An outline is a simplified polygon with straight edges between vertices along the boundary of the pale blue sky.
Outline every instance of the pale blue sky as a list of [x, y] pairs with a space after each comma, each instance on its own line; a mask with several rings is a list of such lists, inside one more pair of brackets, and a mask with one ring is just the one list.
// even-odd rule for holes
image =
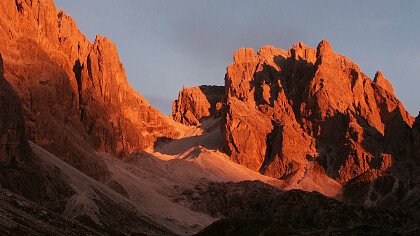
[[197, 0], [169, 0], [165, 1], [155, 0], [142, 1], [138, 0], [55, 0], [57, 7], [64, 10], [74, 18], [82, 32], [93, 41], [96, 34], [107, 36], [116, 43], [130, 83], [138, 91], [166, 115], [170, 113], [171, 101], [175, 99], [182, 86], [191, 86], [205, 84], [223, 85], [226, 66], [231, 63], [234, 50], [241, 47], [251, 47], [256, 49], [267, 44], [287, 49], [294, 43], [301, 41], [314, 47], [323, 39], [330, 41], [336, 51], [355, 61], [369, 77], [373, 77], [376, 70], [382, 70], [392, 83], [398, 96], [412, 115], [417, 116], [420, 106], [420, 1], [371, 1], [367, 0], [351, 1], [293, 1]]

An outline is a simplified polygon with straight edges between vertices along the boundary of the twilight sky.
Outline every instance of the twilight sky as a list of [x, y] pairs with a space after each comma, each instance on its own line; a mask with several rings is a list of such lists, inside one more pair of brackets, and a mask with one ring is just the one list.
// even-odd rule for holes
[[297, 1], [197, 0], [75, 0], [55, 0], [57, 7], [64, 10], [74, 18], [82, 32], [93, 42], [96, 34], [107, 36], [116, 43], [130, 84], [166, 115], [171, 112], [171, 101], [175, 99], [182, 86], [192, 86], [204, 84], [223, 85], [226, 66], [231, 63], [234, 51], [241, 47], [251, 47], [255, 49], [267, 44], [287, 49], [300, 40], [314, 48], [323, 39], [329, 40], [335, 51], [355, 61], [371, 79], [377, 70], [381, 70], [393, 85], [397, 95], [412, 115], [417, 116], [420, 106], [420, 1], [375, 1], [371, 0], [345, 1]]

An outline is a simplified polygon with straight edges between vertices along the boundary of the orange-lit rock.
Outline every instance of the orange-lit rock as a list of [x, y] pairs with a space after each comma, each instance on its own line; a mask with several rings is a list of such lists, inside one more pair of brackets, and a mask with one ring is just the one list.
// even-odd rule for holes
[[5, 79], [10, 83], [22, 102], [29, 139], [85, 173], [97, 179], [107, 178], [108, 172], [106, 166], [97, 155], [96, 150], [122, 157], [131, 152], [151, 146], [159, 136], [173, 137], [177, 135], [172, 130], [166, 118], [149, 104], [144, 98], [132, 89], [128, 83], [115, 46], [109, 39], [98, 37], [93, 44], [79, 31], [73, 19], [62, 11], [58, 11], [51, 0], [41, 0], [36, 2], [30, 1], [0, 1], [0, 51], [3, 55]]
[[132, 152], [138, 150], [142, 150], [153, 145], [158, 137], [169, 137], [173, 138], [177, 135], [173, 130], [167, 119], [158, 111], [154, 108], [139, 94], [128, 84], [124, 68], [120, 62], [115, 44], [108, 39], [97, 36], [95, 42], [91, 46], [88, 54], [84, 61], [76, 61], [73, 69], [78, 85], [80, 119], [84, 125], [87, 132], [91, 139], [96, 150], [110, 153], [120, 157], [123, 157]]
[[382, 88], [386, 90], [389, 94], [395, 96], [395, 93], [392, 85], [385, 77], [381, 71], [377, 71], [374, 78], [374, 82]]
[[190, 125], [198, 125], [203, 118], [214, 117], [218, 117], [220, 114], [222, 106], [222, 103], [225, 99], [225, 92], [223, 86], [210, 86], [204, 85], [202, 86], [192, 87], [188, 88], [184, 88], [179, 92], [178, 99], [173, 102], [172, 109], [172, 116], [175, 121], [185, 124]]
[[233, 160], [250, 168], [274, 177], [285, 178], [299, 169], [305, 168], [308, 162], [313, 161], [320, 163], [328, 175], [342, 184], [359, 175], [372, 169], [385, 171], [392, 166], [394, 162], [403, 161], [410, 150], [404, 145], [409, 139], [414, 120], [395, 96], [392, 86], [379, 71], [373, 81], [361, 71], [358, 65], [345, 57], [333, 51], [332, 46], [324, 39], [315, 50], [300, 42], [287, 51], [267, 46], [262, 47], [256, 55], [252, 49], [240, 49], [235, 53], [233, 63], [228, 67], [225, 79], [227, 104], [223, 114], [222, 127], [226, 152], [231, 155]]
[[[300, 57], [312, 57], [311, 50], [301, 43], [287, 53], [283, 50], [276, 50], [271, 47], [265, 46], [256, 55], [252, 49], [241, 49], [235, 53], [234, 63], [228, 67], [226, 76], [227, 106], [223, 116], [222, 127], [225, 143], [225, 150], [231, 155], [233, 160], [250, 168], [271, 176], [278, 177], [285, 176], [305, 166], [307, 162], [307, 156], [314, 156], [315, 150], [314, 143], [310, 136], [303, 133], [300, 126], [297, 122], [291, 105], [287, 100], [286, 91], [279, 77], [279, 73], [289, 73], [278, 66], [284, 63], [292, 63], [296, 70], [301, 70]], [[286, 59], [293, 54], [293, 61]]]

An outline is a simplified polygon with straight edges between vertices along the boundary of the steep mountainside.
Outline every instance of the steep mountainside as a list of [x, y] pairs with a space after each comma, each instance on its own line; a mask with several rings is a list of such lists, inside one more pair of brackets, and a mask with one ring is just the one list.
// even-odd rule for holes
[[61, 188], [62, 187], [47, 183], [45, 171], [34, 160], [34, 154], [27, 139], [26, 131], [23, 112], [22, 105], [18, 97], [10, 84], [3, 78], [3, 61], [0, 53], [0, 188], [8, 189], [22, 196], [30, 198], [39, 202], [46, 201], [56, 202], [55, 197], [65, 195], [65, 193], [60, 194]]
[[405, 144], [409, 141], [413, 120], [396, 97], [389, 81], [379, 71], [373, 81], [366, 76], [355, 63], [345, 57], [334, 52], [327, 41], [322, 41], [315, 50], [301, 43], [293, 46], [288, 52], [268, 46], [262, 47], [256, 55], [252, 49], [241, 49], [235, 53], [234, 62], [228, 67], [225, 80], [227, 95], [226, 107], [223, 117], [222, 127], [226, 150], [236, 162], [270, 176], [284, 178], [314, 161], [323, 167], [328, 175], [343, 184], [368, 170], [375, 169], [384, 171], [390, 167], [392, 163], [407, 159], [408, 150]]
[[0, 53], [0, 187], [10, 189], [23, 195], [30, 195], [32, 190], [25, 190], [27, 184], [32, 183], [34, 187], [38, 186], [37, 181], [37, 175], [31, 176], [32, 168], [29, 166], [32, 162], [32, 151], [27, 140], [24, 120], [22, 108], [20, 101], [12, 87], [3, 77], [3, 61]]
[[239, 49], [234, 55], [234, 61], [227, 69], [224, 86], [203, 86], [183, 88], [173, 106], [172, 119], [163, 116], [129, 85], [115, 45], [109, 39], [98, 36], [92, 44], [79, 30], [71, 17], [56, 9], [52, 0], [1, 0], [0, 8], [0, 234], [69, 235], [189, 235], [200, 232], [204, 235], [221, 234], [343, 234], [377, 233], [418, 234], [420, 222], [420, 117], [412, 118], [397, 98], [390, 83], [379, 70], [372, 81], [353, 61], [333, 51], [328, 41], [322, 41], [315, 50], [300, 42], [287, 51], [264, 45], [256, 54], [253, 49]]
[[133, 233], [170, 235], [174, 233], [155, 219], [151, 219], [149, 215], [136, 208], [132, 202], [65, 163], [27, 139], [23, 111], [19, 98], [14, 91], [12, 87], [3, 77], [3, 61], [0, 57], [0, 164], [0, 234], [9, 235], [99, 235], [121, 233], [128, 234]]
[[158, 136], [172, 137], [176, 136], [166, 118], [149, 104], [144, 98], [132, 89], [128, 83], [115, 46], [109, 39], [98, 36], [93, 44], [78, 30], [73, 19], [61, 11], [57, 10], [51, 0], [30, 1], [16, 0], [7, 0], [0, 3], [0, 48], [4, 61], [4, 76], [14, 89], [22, 102], [29, 139], [96, 179], [105, 179], [109, 174], [105, 165], [96, 154], [95, 151], [107, 152], [116, 156], [123, 157], [136, 150], [141, 150], [153, 145]]
[[201, 120], [211, 117], [217, 117], [221, 114], [222, 102], [225, 96], [224, 86], [208, 86], [204, 85], [196, 87], [184, 88], [179, 92], [178, 99], [173, 102], [172, 109], [172, 116], [174, 120], [183, 124], [190, 125], [199, 125]]
[[58, 214], [52, 212], [20, 196], [0, 188], [0, 213], [1, 217], [0, 224], [0, 234], [3, 235], [73, 235], [75, 236], [84, 234], [87, 235], [101, 235], [90, 228], [84, 226], [76, 221], [65, 218]]
[[[417, 199], [420, 181], [418, 177], [420, 156], [419, 151], [419, 116], [415, 121], [396, 97], [392, 85], [379, 70], [372, 80], [360, 70], [359, 66], [347, 58], [333, 51], [331, 45], [326, 41], [322, 41], [315, 50], [300, 42], [287, 51], [264, 45], [256, 54], [251, 48], [242, 48], [235, 52], [233, 63], [228, 66], [225, 78], [225, 96], [219, 96], [216, 102], [223, 103], [221, 119], [222, 140], [225, 151], [233, 161], [266, 175], [285, 181], [285, 189], [303, 189], [307, 191], [317, 191], [329, 196], [339, 196], [347, 201], [369, 206], [383, 206], [394, 210], [403, 207], [417, 216], [419, 207]], [[184, 107], [191, 117], [200, 116], [190, 105], [200, 103], [189, 99], [177, 99], [177, 107]], [[178, 114], [174, 111], [174, 118]]]
[[3, 73], [4, 73], [2, 56], [0, 53], [0, 101], [1, 99], [0, 108], [0, 141], [1, 145], [0, 150], [0, 161], [3, 166], [16, 166], [28, 162], [31, 154], [31, 151], [26, 136], [25, 126], [21, 103], [15, 92], [9, 83], [4, 78]]

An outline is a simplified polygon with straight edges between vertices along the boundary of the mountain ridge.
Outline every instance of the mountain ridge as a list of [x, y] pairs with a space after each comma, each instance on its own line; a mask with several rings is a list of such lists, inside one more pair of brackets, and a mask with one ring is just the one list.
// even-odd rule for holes
[[[372, 80], [361, 71], [358, 65], [344, 56], [334, 52], [328, 41], [322, 40], [316, 49], [310, 47], [301, 42], [286, 50], [266, 45], [260, 48], [257, 53], [251, 48], [240, 48], [234, 54], [232, 64], [228, 66], [225, 78], [225, 95], [216, 102], [222, 103], [221, 126], [224, 150], [233, 161], [265, 175], [283, 180], [287, 189], [299, 188], [309, 191], [318, 185], [323, 187], [314, 189], [324, 194], [335, 188], [335, 182], [345, 191], [335, 196], [352, 201], [359, 198], [361, 204], [391, 207], [405, 204], [396, 202], [396, 189], [400, 186], [400, 200], [414, 198], [418, 190], [418, 180], [413, 173], [408, 175], [404, 172], [414, 173], [418, 169], [419, 161], [416, 125], [419, 118], [415, 119], [406, 111], [403, 105], [396, 97], [392, 85], [379, 70]], [[364, 187], [369, 183], [376, 185], [383, 183], [388, 178], [394, 185], [394, 190], [380, 193], [376, 191], [371, 192]], [[200, 104], [199, 100], [194, 101], [178, 101], [178, 107], [188, 108], [191, 103]], [[190, 108], [190, 117], [200, 117]], [[365, 189], [361, 191], [351, 192], [357, 188]], [[410, 187], [405, 183], [417, 183]], [[394, 203], [387, 205], [388, 200]]]
[[[419, 230], [420, 117], [412, 118], [397, 98], [390, 82], [379, 70], [372, 81], [356, 63], [335, 52], [328, 41], [322, 40], [316, 49], [299, 42], [287, 50], [264, 45], [258, 51], [248, 48], [238, 49], [233, 56], [233, 62], [227, 67], [224, 86], [200, 86], [182, 89], [173, 104], [172, 117], [165, 117], [129, 85], [115, 44], [106, 37], [98, 36], [92, 43], [79, 30], [74, 20], [63, 11], [56, 8], [52, 0], [7, 0], [0, 2], [0, 113], [0, 210], [12, 219], [0, 222], [0, 232], [44, 233], [59, 234], [73, 226], [72, 234], [111, 235], [115, 234], [188, 235], [213, 229], [242, 230], [241, 225], [250, 224], [249, 231], [275, 227], [277, 233], [332, 233], [358, 232], [413, 233]], [[35, 228], [32, 222], [41, 222], [43, 227]]]
[[154, 108], [128, 84], [115, 44], [105, 37], [97, 36], [93, 44], [81, 33], [73, 19], [62, 11], [57, 10], [52, 0], [41, 0], [35, 3], [31, 1], [5, 1], [1, 3], [2, 14], [0, 20], [3, 27], [0, 33], [0, 38], [3, 42], [0, 47], [5, 64], [5, 78], [12, 86], [22, 101], [29, 139], [91, 176], [100, 179], [106, 179], [108, 175], [105, 165], [94, 151], [105, 151], [122, 158], [134, 151], [144, 149], [152, 145], [158, 136], [176, 137], [177, 133], [172, 133], [169, 122], [161, 113]]

